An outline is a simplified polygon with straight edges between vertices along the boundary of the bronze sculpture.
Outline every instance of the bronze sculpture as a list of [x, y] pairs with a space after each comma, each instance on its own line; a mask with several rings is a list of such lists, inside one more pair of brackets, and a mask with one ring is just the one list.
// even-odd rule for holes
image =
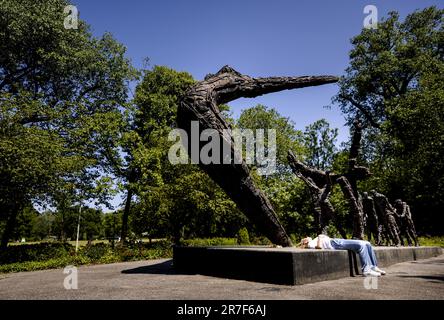
[[[265, 94], [284, 90], [315, 86], [338, 82], [338, 78], [334, 76], [273, 77], [263, 78], [254, 78], [241, 74], [229, 66], [225, 66], [215, 74], [207, 76], [204, 81], [199, 82], [190, 88], [180, 100], [178, 109], [177, 120], [178, 127], [190, 134], [192, 121], [198, 121], [200, 126], [199, 130], [216, 129], [222, 141], [221, 147], [230, 150], [232, 160], [239, 156], [233, 146], [233, 137], [230, 133], [230, 128], [219, 110], [218, 105], [243, 97], [255, 97]], [[207, 164], [197, 161], [198, 165], [218, 184], [256, 226], [265, 235], [275, 244], [283, 246], [291, 246], [292, 242], [279, 221], [269, 201], [263, 192], [255, 184], [244, 160], [239, 163], [234, 162], [219, 164], [211, 163]]]

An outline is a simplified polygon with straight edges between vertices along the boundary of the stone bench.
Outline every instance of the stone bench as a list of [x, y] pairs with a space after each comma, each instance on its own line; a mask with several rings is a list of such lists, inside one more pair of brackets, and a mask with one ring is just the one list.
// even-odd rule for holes
[[[287, 285], [296, 285], [343, 278], [360, 274], [360, 265], [359, 258], [353, 252], [345, 250], [316, 250], [292, 248], [276, 248], [260, 246], [231, 247], [225, 246], [203, 247], [186, 247], [176, 246], [173, 250], [173, 264], [176, 271], [184, 273], [200, 274], [228, 278]], [[442, 254], [442, 249], [438, 247], [374, 247], [379, 266], [383, 267], [402, 262], [428, 258]]]

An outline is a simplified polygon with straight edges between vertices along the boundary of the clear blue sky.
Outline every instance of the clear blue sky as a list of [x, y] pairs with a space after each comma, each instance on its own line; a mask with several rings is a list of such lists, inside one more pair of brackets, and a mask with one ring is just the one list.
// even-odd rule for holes
[[[87, 0], [72, 0], [80, 12], [80, 17], [91, 25], [93, 33], [98, 36], [107, 31], [112, 33], [117, 40], [126, 46], [128, 56], [136, 67], [142, 67], [144, 58], [149, 57], [151, 65], [165, 65], [177, 70], [189, 72], [198, 80], [228, 64], [242, 73], [252, 76], [305, 75], [319, 75], [323, 74], [342, 75], [348, 64], [348, 53], [351, 48], [350, 39], [361, 32], [365, 15], [362, 11], [366, 5], [376, 5], [380, 19], [393, 10], [398, 11], [402, 18], [415, 10], [433, 5], [443, 7], [443, 0], [384, 0], [372, 1], [350, 0], [327, 1], [313, 0], [309, 1], [285, 0], [262, 1], [258, 0], [231, 0], [223, 1], [201, 0], [158, 0], [154, 1], [130, 0], [123, 1]], [[271, 94], [253, 99], [240, 99], [231, 103], [234, 116], [239, 116], [241, 110], [259, 103], [275, 108], [283, 115], [292, 119], [301, 131], [307, 125], [321, 118], [327, 119], [332, 126], [339, 129], [338, 143], [348, 139], [348, 130], [344, 125], [344, 119], [337, 107], [324, 109], [338, 89], [335, 84]]]
[[[379, 19], [392, 10], [399, 11], [402, 17], [415, 10], [433, 5], [443, 7], [444, 0], [390, 0], [367, 1], [355, 0], [321, 1], [275, 0], [271, 1], [245, 0], [214, 1], [210, 0], [158, 0], [154, 1], [130, 0], [123, 1], [87, 0], [72, 0], [80, 12], [80, 17], [91, 25], [93, 33], [98, 36], [107, 31], [127, 47], [128, 56], [136, 67], [142, 67], [144, 57], [150, 58], [150, 65], [166, 65], [174, 69], [191, 73], [197, 80], [202, 79], [208, 73], [214, 73], [225, 64], [229, 64], [242, 73], [252, 76], [342, 74], [348, 63], [348, 53], [350, 49], [350, 39], [361, 31], [365, 15], [362, 11], [366, 5], [372, 4], [378, 8]], [[340, 129], [339, 142], [348, 139], [348, 129], [344, 126], [344, 119], [337, 107], [329, 110], [322, 107], [330, 104], [330, 100], [337, 90], [336, 84], [319, 87], [281, 92], [253, 99], [241, 99], [231, 103], [233, 114], [237, 117], [241, 110], [259, 103], [276, 108], [283, 115], [291, 118], [299, 129], [321, 118], [326, 118], [332, 125]]]

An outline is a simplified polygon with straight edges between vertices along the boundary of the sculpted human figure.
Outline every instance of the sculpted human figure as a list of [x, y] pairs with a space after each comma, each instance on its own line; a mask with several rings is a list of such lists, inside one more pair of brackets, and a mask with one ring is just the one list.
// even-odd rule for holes
[[394, 209], [389, 202], [386, 196], [373, 190], [372, 189], [371, 194], [376, 205], [376, 210], [378, 210], [380, 214], [383, 218], [384, 227], [386, 235], [386, 238], [390, 240], [393, 245], [398, 246], [402, 245], [402, 242], [399, 236], [400, 232], [397, 224], [395, 218], [395, 214], [396, 214]]
[[415, 244], [415, 246], [419, 246], [419, 243], [415, 228], [410, 209], [409, 205], [405, 202], [398, 198], [395, 202], [395, 206], [396, 214], [400, 222], [401, 235], [406, 237], [407, 241], [409, 245]]
[[372, 236], [377, 246], [382, 244], [380, 223], [377, 215], [375, 207], [373, 197], [369, 196], [367, 192], [363, 192], [362, 201], [366, 225], [368, 241], [371, 241]]
[[315, 208], [315, 220], [317, 224], [319, 233], [323, 234], [327, 234], [327, 228], [329, 223], [333, 220], [339, 232], [342, 236], [347, 236], [341, 225], [337, 222], [335, 210], [329, 199], [332, 189], [332, 181], [330, 171], [323, 171], [311, 168], [298, 161], [292, 151], [289, 149], [287, 156], [291, 169], [295, 175], [304, 181], [310, 192]]

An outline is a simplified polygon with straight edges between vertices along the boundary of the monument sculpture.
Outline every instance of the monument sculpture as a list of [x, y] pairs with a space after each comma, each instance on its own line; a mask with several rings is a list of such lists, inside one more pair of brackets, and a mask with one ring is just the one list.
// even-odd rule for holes
[[[349, 152], [348, 166], [346, 172], [338, 174], [329, 173], [315, 168], [310, 167], [297, 160], [293, 153], [289, 151], [287, 157], [293, 172], [306, 183], [309, 188], [316, 207], [321, 208], [316, 213], [321, 217], [318, 220], [319, 228], [325, 235], [326, 225], [331, 219], [336, 217], [334, 210], [328, 198], [331, 191], [331, 184], [338, 183], [349, 205], [350, 213], [353, 218], [353, 239], [364, 239], [364, 214], [361, 200], [357, 188], [357, 182], [365, 179], [370, 176], [370, 172], [368, 168], [357, 165], [357, 160], [361, 143], [362, 131], [362, 127], [360, 122], [357, 118], [354, 122], [354, 130], [352, 138], [352, 143]], [[345, 239], [346, 237], [345, 233], [341, 226], [337, 224], [338, 230]]]
[[[315, 208], [315, 219], [318, 229], [318, 233], [323, 234], [327, 234], [327, 227], [331, 220], [336, 220], [336, 214], [334, 208], [329, 199], [332, 188], [332, 182], [329, 171], [324, 173], [319, 170], [312, 169], [306, 166], [302, 163], [298, 161], [292, 151], [290, 149], [287, 156], [290, 166], [294, 174], [304, 181], [310, 192]], [[346, 233], [338, 223], [336, 223], [337, 228], [343, 237], [345, 237]], [[313, 179], [311, 174], [309, 174], [310, 170], [314, 172]], [[316, 172], [319, 173], [319, 179], [317, 179]], [[317, 184], [314, 180], [315, 179], [317, 180]]]
[[396, 214], [394, 209], [389, 202], [386, 196], [373, 190], [372, 189], [371, 194], [376, 204], [376, 208], [379, 212], [379, 216], [383, 217], [383, 221], [385, 234], [385, 238], [392, 244], [396, 246], [402, 245], [402, 242], [399, 236], [400, 232], [399, 228], [396, 222], [395, 215]]
[[409, 205], [405, 202], [398, 198], [395, 202], [395, 206], [396, 214], [400, 222], [401, 236], [405, 236], [409, 245], [415, 244], [415, 246], [419, 246], [419, 243], [415, 228], [410, 209]]
[[[334, 76], [271, 77], [263, 78], [254, 78], [241, 74], [229, 66], [225, 66], [215, 74], [208, 75], [205, 79], [191, 87], [180, 99], [178, 108], [177, 121], [178, 127], [188, 132], [188, 139], [192, 139], [190, 134], [192, 121], [199, 121], [199, 130], [216, 129], [221, 139], [221, 149], [230, 150], [231, 160], [239, 156], [233, 146], [233, 137], [230, 133], [230, 128], [217, 106], [242, 97], [251, 98], [266, 94], [284, 90], [315, 86], [337, 82], [338, 78]], [[263, 192], [255, 184], [244, 160], [239, 162], [233, 160], [227, 164], [225, 160], [217, 164], [212, 163], [206, 164], [199, 161], [198, 165], [220, 186], [257, 228], [275, 244], [283, 246], [292, 246], [292, 242], [279, 221], [272, 206]]]
[[362, 201], [366, 225], [367, 233], [367, 241], [371, 241], [372, 237], [377, 246], [382, 245], [381, 232], [382, 234], [382, 224], [379, 223], [381, 222], [378, 218], [373, 198], [366, 192], [363, 192]]

